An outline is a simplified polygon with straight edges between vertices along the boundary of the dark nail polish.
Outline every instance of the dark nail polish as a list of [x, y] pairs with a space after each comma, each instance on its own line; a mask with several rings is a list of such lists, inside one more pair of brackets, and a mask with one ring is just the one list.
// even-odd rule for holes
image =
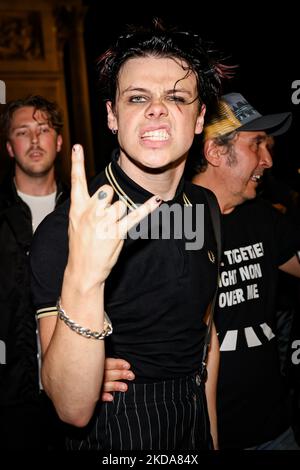
[[98, 194], [98, 199], [101, 200], [106, 198], [107, 197], [107, 193], [104, 191], [100, 191]]

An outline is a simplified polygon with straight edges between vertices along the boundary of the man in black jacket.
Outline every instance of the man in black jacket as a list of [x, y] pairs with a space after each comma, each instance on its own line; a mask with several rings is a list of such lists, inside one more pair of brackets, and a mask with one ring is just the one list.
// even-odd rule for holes
[[23, 449], [38, 448], [45, 445], [40, 439], [44, 416], [40, 393], [38, 367], [36, 324], [30, 291], [28, 256], [34, 231], [43, 218], [54, 209], [56, 205], [65, 199], [67, 191], [55, 178], [54, 164], [57, 154], [61, 150], [62, 142], [61, 130], [63, 125], [62, 115], [56, 104], [40, 96], [30, 96], [26, 98], [12, 101], [5, 106], [1, 115], [1, 129], [9, 156], [14, 160], [14, 175], [7, 176], [0, 187], [0, 342], [0, 449]]

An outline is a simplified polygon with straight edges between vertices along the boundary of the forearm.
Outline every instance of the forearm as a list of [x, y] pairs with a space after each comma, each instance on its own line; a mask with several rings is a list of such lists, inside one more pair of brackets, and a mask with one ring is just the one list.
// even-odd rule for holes
[[[43, 359], [42, 376], [44, 388], [52, 400], [61, 419], [72, 424], [79, 426], [86, 425], [93, 413], [96, 404], [99, 398], [103, 375], [104, 363], [104, 341], [86, 338], [71, 330], [62, 320], [58, 319], [54, 332]], [[68, 316], [78, 324], [94, 331], [103, 331], [103, 295], [104, 287], [96, 287], [86, 292], [76, 287], [74, 281], [65, 274], [62, 292], [61, 303]]]
[[210, 350], [209, 350], [207, 362], [207, 369], [208, 375], [205, 387], [208, 409], [209, 416], [211, 429], [211, 433], [213, 440], [214, 445], [214, 449], [218, 449], [217, 417], [216, 402], [217, 384], [219, 365], [219, 358], [220, 354], [219, 349], [219, 344], [215, 328], [213, 325], [212, 333]]
[[[113, 188], [104, 184], [91, 198], [88, 191], [84, 167], [83, 148], [79, 145], [74, 145], [72, 153], [72, 161], [71, 180], [72, 184], [68, 231], [69, 243], [68, 260], [64, 275], [61, 297], [61, 303], [68, 317], [82, 327], [102, 333], [104, 324], [104, 284], [121, 252], [127, 232], [158, 207], [162, 200], [155, 195], [135, 210], [126, 215], [127, 206], [122, 200], [111, 204], [113, 197]], [[44, 325], [41, 337], [44, 339], [42, 345], [43, 355], [42, 380], [47, 393], [51, 398], [62, 420], [80, 426], [88, 424], [100, 395], [104, 371], [104, 341], [86, 338], [72, 330], [59, 317], [55, 325], [49, 321]]]

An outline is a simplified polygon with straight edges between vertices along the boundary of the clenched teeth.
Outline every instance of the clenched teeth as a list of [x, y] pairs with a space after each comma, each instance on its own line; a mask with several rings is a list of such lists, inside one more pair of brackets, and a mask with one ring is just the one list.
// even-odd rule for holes
[[143, 139], [147, 138], [148, 140], [159, 141], [164, 140], [168, 140], [169, 136], [167, 132], [164, 130], [159, 130], [155, 131], [150, 131], [146, 132], [142, 135], [142, 139]]

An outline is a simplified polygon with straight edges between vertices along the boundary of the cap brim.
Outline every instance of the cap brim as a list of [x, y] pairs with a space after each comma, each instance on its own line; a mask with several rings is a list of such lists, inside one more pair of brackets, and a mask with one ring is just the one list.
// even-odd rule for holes
[[289, 128], [291, 124], [292, 120], [292, 112], [287, 112], [285, 113], [275, 114], [265, 115], [267, 116], [262, 116], [248, 123], [243, 125], [236, 130], [240, 131], [266, 131], [270, 135], [276, 136], [285, 133]]

